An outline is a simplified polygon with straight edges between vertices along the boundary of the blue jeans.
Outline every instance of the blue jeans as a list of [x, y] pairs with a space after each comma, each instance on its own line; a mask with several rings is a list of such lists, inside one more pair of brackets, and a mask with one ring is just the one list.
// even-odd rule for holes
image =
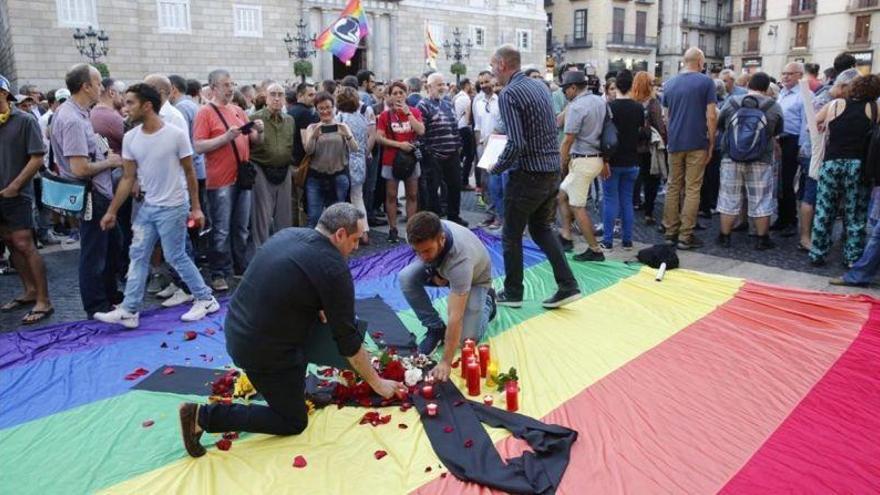
[[318, 175], [310, 173], [307, 179], [306, 186], [308, 225], [311, 228], [316, 227], [325, 206], [345, 201], [348, 196], [350, 184], [349, 176], [344, 172], [331, 176], [322, 174]]
[[843, 278], [847, 283], [861, 285], [866, 285], [870, 284], [880, 268], [880, 221], [873, 228], [869, 239], [860, 258], [855, 262], [850, 270], [843, 275]]
[[80, 222], [80, 231], [79, 285], [83, 306], [90, 319], [95, 312], [106, 312], [112, 310], [112, 304], [118, 302], [119, 293], [117, 283], [118, 269], [122, 253], [122, 235], [118, 226], [106, 231], [100, 229], [100, 221], [110, 205], [110, 200], [95, 191], [92, 195], [93, 201], [92, 220]]
[[210, 268], [212, 277], [225, 277], [244, 273], [247, 265], [246, 253], [252, 196], [252, 190], [241, 190], [235, 184], [228, 186], [208, 191], [210, 215], [213, 228], [211, 232]]
[[634, 212], [633, 203], [633, 194], [635, 182], [639, 173], [639, 166], [629, 167], [611, 167], [611, 176], [603, 181], [604, 196], [603, 207], [603, 243], [611, 245], [613, 241], [613, 230], [614, 222], [619, 215], [622, 220], [622, 240], [626, 243], [632, 243], [632, 233]]
[[212, 294], [191, 258], [187, 255], [186, 248], [189, 204], [173, 207], [165, 207], [146, 205], [141, 206], [133, 223], [133, 236], [129, 255], [130, 261], [124, 299], [122, 306], [125, 310], [133, 313], [138, 311], [141, 306], [149, 272], [149, 262], [156, 242], [160, 240], [165, 259], [178, 274], [197, 300], [209, 300]]
[[[425, 288], [428, 284], [425, 265], [420, 259], [417, 258], [400, 272], [399, 278], [402, 291], [408, 303], [412, 308], [422, 324], [427, 328], [434, 328], [443, 327], [444, 323], [433, 305]], [[489, 318], [491, 311], [488, 295], [489, 288], [472, 286], [470, 290], [462, 324], [461, 342], [468, 337], [480, 342], [489, 324]]]
[[489, 194], [496, 216], [502, 220], [504, 217], [504, 191], [509, 180], [509, 172], [506, 171], [499, 175], [493, 174], [488, 174], [488, 180]]

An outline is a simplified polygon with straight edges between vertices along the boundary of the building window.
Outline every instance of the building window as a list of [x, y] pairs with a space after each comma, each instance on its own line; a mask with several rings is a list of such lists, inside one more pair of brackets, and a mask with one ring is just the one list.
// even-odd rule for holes
[[760, 32], [759, 27], [749, 28], [748, 34], [747, 47], [747, 51], [752, 52], [756, 52], [759, 50]]
[[646, 40], [647, 20], [647, 12], [643, 11], [636, 11], [636, 29], [635, 33], [636, 39], [637, 44], [644, 44]]
[[574, 21], [573, 38], [576, 40], [582, 40], [586, 38], [587, 30], [587, 9], [583, 9], [579, 10], [575, 10], [574, 15]]
[[59, 26], [66, 27], [85, 27], [89, 25], [97, 27], [96, 5], [95, 0], [56, 0], [58, 22]]
[[256, 37], [260, 38], [263, 36], [262, 29], [262, 12], [260, 6], [246, 5], [234, 5], [234, 35], [241, 37]]
[[699, 33], [698, 38], [698, 46], [701, 51], [703, 51], [705, 56], [711, 56], [707, 53], [707, 46], [705, 40], [705, 34], [703, 33]]
[[471, 38], [475, 49], [485, 49], [485, 27], [481, 26], [470, 26], [471, 34]]
[[700, 9], [700, 14], [699, 14], [701, 19], [705, 18], [707, 13], [707, 0], [701, 0]]
[[531, 30], [516, 29], [516, 33], [517, 47], [519, 51], [526, 52], [530, 52], [532, 47], [532, 43]]
[[808, 46], [809, 38], [809, 22], [801, 22], [796, 24], [796, 33], [795, 46], [800, 48]]
[[158, 29], [160, 33], [189, 33], [191, 29], [190, 18], [190, 4], [189, 0], [157, 0], [158, 22]]
[[685, 50], [689, 47], [689, 43], [688, 38], [689, 34], [686, 30], [681, 33], [681, 48], [683, 52]]
[[867, 15], [856, 16], [856, 20], [854, 41], [857, 43], [866, 43], [870, 41], [871, 14]]
[[618, 42], [622, 41], [624, 32], [625, 22], [625, 9], [621, 8], [613, 8], [613, 17], [612, 32], [615, 40], [619, 40]]
[[720, 58], [726, 55], [724, 52], [723, 45], [723, 38], [720, 36], [716, 36], [714, 41], [715, 45], [714, 47], [715, 49], [715, 56]]

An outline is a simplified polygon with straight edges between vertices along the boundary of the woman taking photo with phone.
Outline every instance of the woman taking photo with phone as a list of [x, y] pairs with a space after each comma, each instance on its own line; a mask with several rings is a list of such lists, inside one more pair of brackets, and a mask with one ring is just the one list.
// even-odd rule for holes
[[314, 103], [319, 115], [320, 121], [307, 127], [304, 142], [304, 152], [311, 157], [305, 188], [306, 192], [308, 225], [312, 228], [316, 226], [325, 206], [347, 200], [350, 186], [350, 179], [348, 173], [349, 153], [359, 149], [356, 141], [347, 125], [343, 123], [337, 123], [335, 119], [335, 103], [331, 94], [321, 91], [315, 97]]
[[390, 228], [387, 241], [394, 243], [399, 242], [397, 226], [397, 197], [400, 180], [404, 180], [407, 217], [410, 218], [416, 213], [418, 184], [420, 169], [416, 155], [415, 140], [426, 132], [419, 109], [406, 105], [407, 88], [401, 81], [395, 81], [389, 86], [391, 107], [380, 114], [377, 124], [377, 140], [383, 146], [381, 176], [387, 180], [385, 206]]

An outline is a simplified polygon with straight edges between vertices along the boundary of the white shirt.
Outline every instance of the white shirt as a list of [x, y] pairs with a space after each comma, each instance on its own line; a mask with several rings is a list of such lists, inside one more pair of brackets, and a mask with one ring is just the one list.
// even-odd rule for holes
[[479, 144], [484, 145], [488, 140], [491, 134], [500, 132], [500, 127], [501, 119], [498, 101], [498, 94], [494, 94], [488, 99], [484, 94], [483, 98], [475, 98], [473, 106], [475, 130], [479, 132]]
[[455, 97], [453, 101], [454, 109], [458, 124], [458, 128], [464, 128], [469, 126], [470, 115], [471, 99], [469, 95], [463, 91], [460, 91]]
[[143, 132], [141, 124], [123, 135], [122, 156], [124, 160], [130, 160], [136, 162], [138, 180], [145, 199], [144, 203], [151, 206], [174, 207], [185, 204], [188, 199], [184, 169], [181, 165], [180, 160], [193, 154], [187, 132], [165, 123], [159, 130], [149, 135]]
[[182, 130], [188, 134], [189, 132], [189, 127], [185, 118], [181, 112], [168, 101], [166, 101], [162, 106], [160, 110], [159, 115], [165, 123], [168, 123]]
[[50, 143], [49, 132], [48, 133], [49, 120], [54, 113], [52, 109], [50, 109], [41, 116], [38, 120], [44, 142], [48, 149]]

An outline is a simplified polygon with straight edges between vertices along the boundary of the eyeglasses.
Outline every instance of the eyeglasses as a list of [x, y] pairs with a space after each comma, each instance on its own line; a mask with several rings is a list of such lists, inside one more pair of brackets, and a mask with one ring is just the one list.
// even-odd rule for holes
[[782, 75], [785, 76], [789, 76], [802, 74], [802, 72], [782, 72]]

